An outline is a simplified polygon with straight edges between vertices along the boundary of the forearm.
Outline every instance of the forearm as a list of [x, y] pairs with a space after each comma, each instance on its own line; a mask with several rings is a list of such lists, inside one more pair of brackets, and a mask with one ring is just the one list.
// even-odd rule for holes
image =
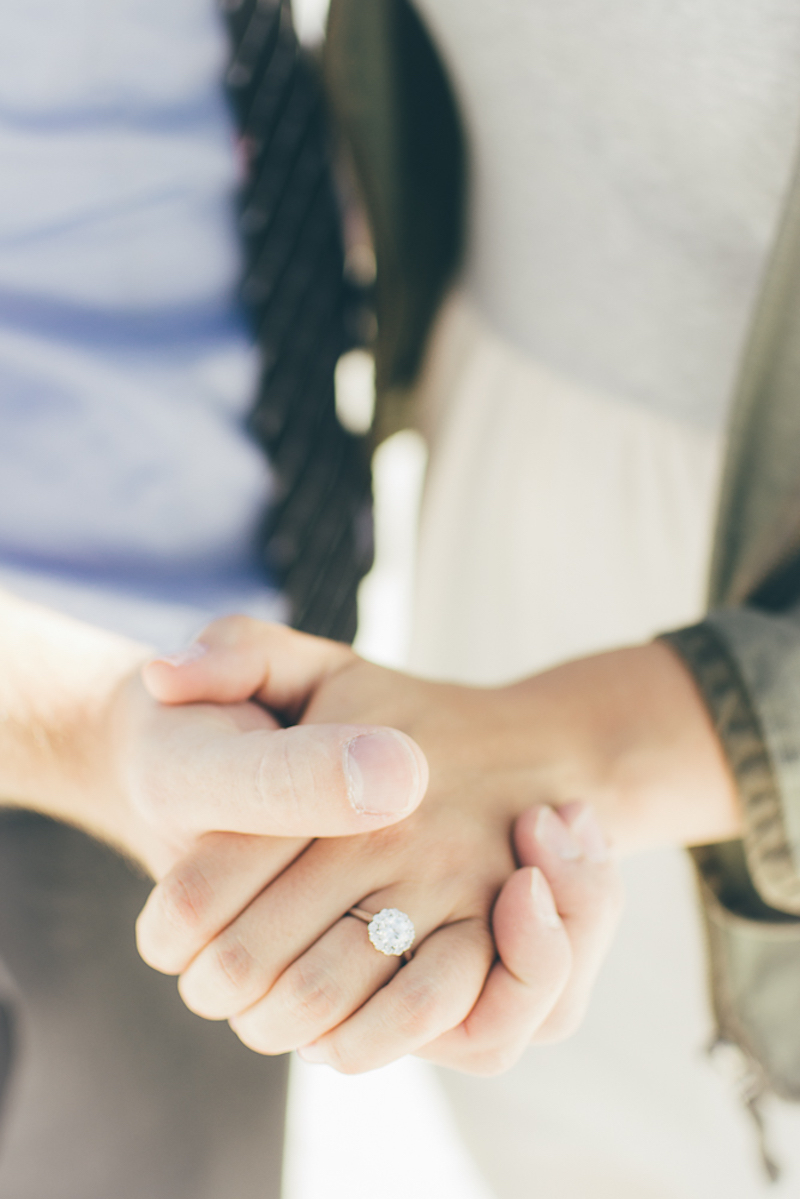
[[324, 726], [336, 722], [394, 727], [409, 735], [424, 752], [431, 770], [427, 804], [442, 796], [469, 796], [479, 810], [489, 809], [507, 837], [514, 820], [533, 804], [563, 804], [579, 799], [592, 803], [617, 850], [626, 853], [661, 844], [692, 845], [733, 838], [739, 831], [740, 817], [734, 781], [706, 707], [687, 667], [665, 644], [654, 643], [580, 659], [506, 687], [474, 688], [421, 680], [375, 666], [338, 647], [332, 663], [332, 644], [242, 618], [229, 618], [209, 627], [202, 636], [206, 654], [146, 673], [159, 698], [169, 703], [239, 701], [255, 694], [271, 711], [303, 711], [303, 723]]
[[741, 830], [741, 816], [736, 785], [705, 702], [682, 658], [660, 641], [575, 660], [507, 686], [490, 689], [426, 682], [361, 662], [325, 679], [305, 710], [304, 720], [321, 723], [342, 718], [391, 725], [409, 734], [424, 751], [431, 767], [431, 793], [477, 791], [511, 822], [533, 803], [563, 804], [578, 799], [592, 803], [618, 852], [629, 853], [660, 845], [692, 846], [735, 838]]
[[113, 698], [148, 656], [148, 648], [0, 591], [0, 804], [20, 805], [81, 826], [101, 837], [118, 842], [123, 835], [112, 780], [111, 755]]
[[676, 654], [664, 644], [657, 642], [580, 659], [504, 689], [509, 702], [527, 707], [528, 745], [542, 746], [543, 753], [534, 753], [531, 766], [538, 785], [554, 792], [556, 803], [578, 798], [591, 802], [619, 852], [626, 853], [658, 845], [695, 845], [735, 838], [741, 831], [741, 816], [735, 783], [706, 707], [690, 674]]

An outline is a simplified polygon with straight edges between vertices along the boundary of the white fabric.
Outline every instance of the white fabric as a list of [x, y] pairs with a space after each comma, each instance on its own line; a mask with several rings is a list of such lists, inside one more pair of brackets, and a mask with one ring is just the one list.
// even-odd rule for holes
[[539, 366], [491, 332], [465, 300], [455, 296], [440, 321], [430, 371], [423, 385], [423, 411], [444, 393], [449, 402], [437, 422], [433, 438], [420, 537], [416, 629], [412, 666], [440, 676], [490, 684], [541, 669], [565, 658], [642, 639], [695, 618], [701, 610], [719, 454], [719, 436], [649, 411], [644, 407], [592, 391]]
[[[472, 166], [471, 240], [460, 291], [438, 322], [420, 394], [431, 455], [421, 522], [412, 667], [433, 676], [483, 683], [503, 681], [581, 654], [640, 640], [701, 614], [724, 420], [744, 335], [788, 180], [800, 119], [800, 9], [790, 0], [666, 5], [615, 0], [418, 0], [448, 63], [466, 120]], [[768, 1124], [772, 1146], [788, 1172], [780, 1186], [770, 1187], [759, 1164], [753, 1126], [702, 1052], [712, 1031], [692, 879], [680, 852], [663, 850], [626, 863], [627, 911], [584, 1029], [565, 1045], [532, 1050], [514, 1071], [493, 1081], [442, 1074], [467, 1144], [498, 1199], [756, 1199], [795, 1196], [800, 1185], [800, 1111], [775, 1104]]]
[[516, 0], [416, 0], [449, 65], [468, 128], [473, 186], [467, 288], [480, 313], [512, 344], [588, 386], [713, 428], [724, 416], [739, 349], [800, 131], [800, 7], [792, 0]]
[[677, 851], [658, 851], [626, 862], [627, 909], [583, 1028], [565, 1044], [532, 1048], [509, 1074], [493, 1079], [477, 1079], [439, 1072], [467, 1144], [498, 1199], [793, 1199], [798, 1193], [798, 1111], [785, 1108], [769, 1125], [772, 1145], [790, 1172], [779, 1187], [768, 1184], [759, 1162], [752, 1122], [728, 1083], [703, 1056], [713, 1029], [705, 1003], [705, 966], [688, 860]]
[[[462, 297], [453, 297], [437, 330], [422, 396], [432, 442], [420, 537], [412, 669], [437, 677], [488, 684], [518, 677], [568, 658], [642, 639], [700, 615], [720, 447], [718, 435], [581, 387], [531, 362], [488, 329]], [[773, 1147], [789, 1173], [781, 1186], [770, 1188], [760, 1167], [753, 1128], [733, 1090], [703, 1055], [713, 1030], [707, 997], [702, 941], [689, 865], [680, 851], [653, 852], [624, 864], [628, 907], [583, 1030], [564, 1045], [533, 1049], [511, 1073], [489, 1081], [440, 1072], [466, 1143], [498, 1199], [687, 1199], [724, 1195], [729, 1199], [783, 1199], [796, 1195], [800, 1173], [800, 1111], [775, 1104], [769, 1127]]]
[[241, 262], [231, 212], [239, 171], [232, 124], [221, 86], [228, 39], [210, 0], [34, 0], [4, 11], [0, 56], [0, 159], [4, 163], [0, 226], [0, 585], [127, 633], [169, 645], [181, 641], [215, 613], [245, 607], [257, 614], [276, 617], [283, 605], [265, 586], [254, 548], [255, 529], [272, 489], [268, 465], [243, 428], [256, 383], [257, 359], [234, 295]]

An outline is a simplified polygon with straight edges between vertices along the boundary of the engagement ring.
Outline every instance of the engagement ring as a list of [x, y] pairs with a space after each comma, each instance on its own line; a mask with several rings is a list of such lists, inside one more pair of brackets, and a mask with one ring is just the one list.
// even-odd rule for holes
[[394, 908], [385, 908], [374, 915], [354, 906], [349, 910], [349, 914], [367, 923], [369, 939], [374, 947], [383, 954], [393, 956], [405, 956], [407, 961], [411, 956], [408, 952], [415, 939], [415, 930], [412, 920], [403, 912]]

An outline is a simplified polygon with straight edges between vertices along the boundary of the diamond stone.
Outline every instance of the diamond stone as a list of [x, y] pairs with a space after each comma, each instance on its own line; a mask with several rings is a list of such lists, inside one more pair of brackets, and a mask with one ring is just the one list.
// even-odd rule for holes
[[386, 908], [377, 913], [368, 925], [368, 933], [370, 940], [375, 948], [386, 955], [399, 956], [406, 952], [415, 940], [415, 928], [409, 917], [398, 909]]

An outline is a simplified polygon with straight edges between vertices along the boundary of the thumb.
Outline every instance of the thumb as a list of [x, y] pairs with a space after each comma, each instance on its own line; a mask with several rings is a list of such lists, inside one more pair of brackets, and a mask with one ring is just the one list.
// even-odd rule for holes
[[390, 728], [339, 724], [295, 726], [287, 729], [242, 731], [219, 723], [204, 705], [161, 710], [172, 723], [167, 745], [142, 765], [132, 782], [136, 805], [151, 822], [191, 833], [221, 831], [290, 837], [318, 837], [360, 834], [395, 823], [417, 808], [428, 784], [428, 766], [421, 749], [407, 736]]
[[545, 877], [539, 869], [524, 867], [514, 872], [506, 881], [495, 902], [492, 924], [498, 958], [490, 972], [478, 1001], [463, 1023], [428, 1046], [420, 1055], [441, 1064], [479, 1074], [492, 1075], [506, 1070], [515, 1063], [529, 1043], [533, 1034], [548, 1018], [567, 983], [572, 962], [571, 948]]
[[237, 615], [222, 618], [208, 625], [194, 642], [180, 653], [156, 659], [143, 667], [142, 680], [152, 697], [165, 704], [178, 704], [194, 702], [236, 703], [248, 699], [255, 699], [269, 709], [297, 719], [315, 690], [325, 678], [358, 658], [350, 648], [340, 643], [300, 633], [286, 627]]

